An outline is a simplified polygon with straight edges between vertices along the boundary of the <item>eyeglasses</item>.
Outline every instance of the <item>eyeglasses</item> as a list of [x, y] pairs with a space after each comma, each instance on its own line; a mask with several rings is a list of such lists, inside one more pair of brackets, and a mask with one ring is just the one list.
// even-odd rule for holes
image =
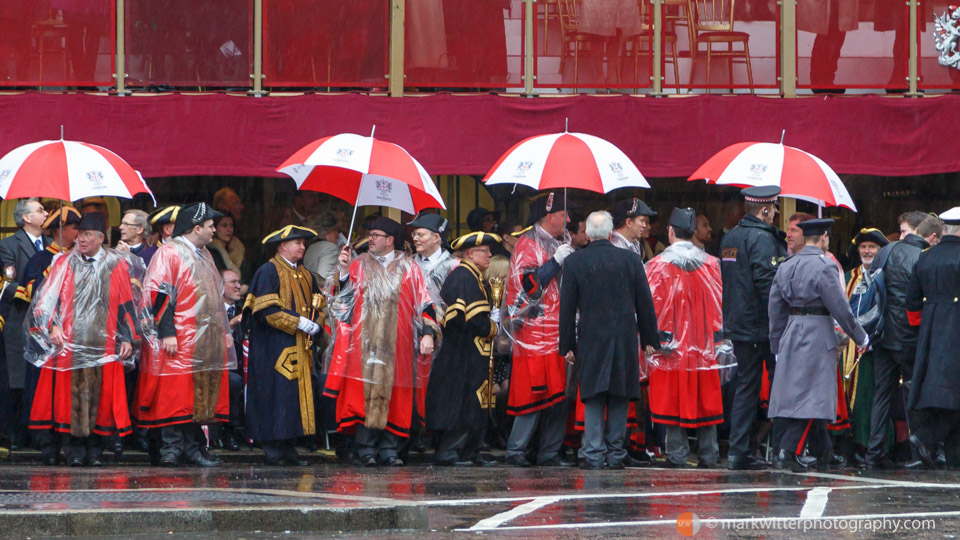
[[370, 232], [367, 237], [376, 239], [379, 238], [385, 238], [389, 236], [391, 236], [387, 234], [374, 232]]
[[133, 227], [137, 227], [140, 226], [136, 223], [131, 223], [122, 221], [121, 220], [120, 225]]
[[412, 235], [413, 239], [427, 239], [438, 233], [429, 232], [425, 232], [423, 233], [416, 233]]

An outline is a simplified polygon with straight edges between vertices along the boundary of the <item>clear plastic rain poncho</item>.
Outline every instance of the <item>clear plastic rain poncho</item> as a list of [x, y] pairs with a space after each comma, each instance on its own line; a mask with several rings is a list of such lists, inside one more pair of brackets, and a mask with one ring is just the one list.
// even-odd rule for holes
[[560, 245], [571, 240], [565, 229], [563, 241], [551, 236], [537, 224], [520, 236], [514, 249], [506, 291], [506, 309], [501, 326], [504, 334], [512, 340], [514, 354], [525, 353], [538, 355], [557, 354], [559, 350], [559, 296], [561, 273], [557, 273], [546, 285], [534, 279], [534, 272], [551, 259]]
[[[89, 368], [116, 361], [133, 366], [140, 354], [141, 344], [152, 340], [153, 328], [149, 314], [145, 309], [140, 285], [144, 277], [145, 270], [142, 260], [137, 256], [106, 248], [91, 262], [76, 248], [57, 256], [52, 262], [49, 274], [34, 295], [25, 324], [29, 336], [25, 354], [27, 361], [35, 365], [62, 371]], [[132, 354], [124, 359], [119, 357], [120, 344], [125, 342], [132, 344]], [[52, 335], [63, 335], [63, 346], [55, 345]]]
[[[142, 370], [152, 375], [177, 375], [237, 368], [237, 356], [222, 296], [223, 287], [220, 275], [210, 254], [206, 249], [197, 249], [184, 237], [177, 237], [161, 246], [153, 256], [143, 286], [144, 302], [149, 310], [156, 328], [147, 350], [143, 355]], [[169, 355], [163, 350], [162, 339], [171, 336], [177, 337], [177, 349], [175, 355]]]
[[736, 366], [731, 341], [722, 338], [722, 285], [719, 261], [689, 242], [677, 242], [646, 264], [646, 272], [656, 310], [662, 349], [645, 357], [650, 368], [675, 371], [717, 370], [722, 383], [730, 379]]
[[436, 331], [435, 350], [441, 346], [434, 308], [423, 275], [414, 260], [400, 252], [394, 252], [394, 258], [384, 264], [368, 253], [362, 254], [351, 264], [347, 281], [331, 302], [330, 311], [336, 323], [335, 337], [329, 349], [330, 355], [325, 394], [338, 396], [337, 417], [342, 427], [353, 418], [364, 418], [364, 425], [370, 429], [405, 429], [409, 427], [415, 403], [422, 403], [422, 393], [429, 378], [428, 365], [423, 364], [424, 355], [419, 354], [420, 342], [427, 324]]

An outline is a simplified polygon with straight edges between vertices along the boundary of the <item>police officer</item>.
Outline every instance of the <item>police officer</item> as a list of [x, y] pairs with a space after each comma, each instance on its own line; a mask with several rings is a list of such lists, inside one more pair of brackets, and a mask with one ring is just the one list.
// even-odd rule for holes
[[770, 345], [777, 355], [778, 373], [772, 383], [768, 415], [782, 426], [781, 446], [785, 464], [794, 472], [806, 471], [810, 465], [799, 457], [805, 445], [809, 445], [810, 454], [818, 458], [818, 466], [821, 471], [828, 469], [833, 455], [827, 424], [836, 418], [837, 402], [837, 351], [840, 341], [834, 329], [834, 320], [858, 345], [862, 352], [870, 342], [849, 305], [835, 264], [824, 254], [829, 242], [829, 231], [834, 219], [815, 219], [797, 224], [803, 231], [804, 247], [779, 268], [770, 291], [769, 306]]
[[[770, 348], [767, 311], [770, 288], [779, 265], [786, 256], [785, 234], [771, 226], [778, 208], [777, 199], [781, 189], [773, 186], [745, 188], [741, 192], [745, 201], [745, 215], [736, 227], [724, 236], [721, 245], [721, 265], [723, 288], [723, 316], [725, 337], [732, 340], [738, 364], [738, 376], [731, 408], [728, 462], [728, 468], [732, 470], [760, 470], [768, 464], [750, 454], [750, 439], [757, 412], [764, 363], [772, 379], [774, 372], [774, 356]], [[778, 432], [775, 428], [773, 446], [778, 447]]]
[[960, 207], [956, 207], [940, 215], [944, 223], [944, 234], [940, 243], [920, 253], [907, 291], [906, 306], [909, 323], [919, 329], [913, 376], [908, 402], [912, 420], [910, 442], [918, 457], [930, 468], [936, 467], [935, 457], [938, 444], [943, 442], [947, 466], [953, 469], [960, 467], [960, 365], [957, 361], [956, 351], [960, 349], [960, 335], [957, 330], [960, 319], [960, 222]]

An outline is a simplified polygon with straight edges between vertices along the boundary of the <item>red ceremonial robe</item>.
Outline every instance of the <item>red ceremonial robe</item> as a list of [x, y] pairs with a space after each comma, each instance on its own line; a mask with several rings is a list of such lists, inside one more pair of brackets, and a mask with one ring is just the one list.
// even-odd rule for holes
[[519, 237], [511, 259], [511, 274], [507, 285], [506, 300], [510, 310], [519, 310], [508, 322], [514, 343], [512, 350], [512, 366], [507, 413], [514, 416], [528, 414], [551, 406], [565, 399], [566, 375], [565, 360], [559, 354], [559, 275], [544, 285], [534, 278], [532, 273], [552, 257], [559, 242], [549, 237], [537, 224]]
[[[75, 352], [71, 347], [65, 347], [59, 354], [49, 359], [41, 370], [30, 413], [29, 429], [50, 430], [82, 437], [92, 434], [125, 436], [133, 432], [128, 408], [123, 364], [115, 361], [94, 367], [74, 368]], [[117, 258], [113, 269], [105, 269], [109, 277], [100, 290], [110, 296], [101, 300], [106, 307], [104, 356], [116, 355], [118, 339], [132, 341], [138, 338], [133, 318], [135, 314], [129, 266], [122, 258]], [[64, 274], [61, 290], [40, 290], [40, 294], [58, 294], [57, 313], [66, 343], [75, 343], [75, 274], [69, 260], [79, 261], [69, 253], [56, 259], [50, 270], [51, 275]]]
[[[323, 395], [337, 399], [336, 414], [338, 431], [351, 431], [359, 424], [371, 429], [384, 429], [400, 437], [409, 437], [416, 393], [414, 367], [419, 341], [416, 331], [417, 322], [437, 329], [431, 301], [420, 267], [410, 258], [397, 251], [394, 258], [385, 268], [368, 253], [361, 254], [349, 267], [349, 284], [332, 306], [335, 311], [338, 304], [345, 309], [348, 319], [339, 321], [333, 353]], [[391, 289], [390, 284], [397, 284], [397, 289]]]
[[143, 347], [140, 373], [135, 398], [135, 419], [139, 426], [151, 428], [194, 422], [204, 424], [229, 421], [229, 394], [228, 371], [232, 349], [228, 343], [230, 337], [221, 295], [223, 286], [212, 258], [204, 248], [202, 256], [186, 241], [174, 239], [163, 244], [153, 256], [145, 278], [144, 293], [148, 294], [158, 332], [158, 339], [174, 335], [178, 337], [178, 350], [174, 356], [167, 355], [161, 348], [155, 351], [150, 347]]
[[[659, 330], [671, 334], [677, 348], [672, 353], [655, 355], [650, 369], [649, 388], [651, 419], [658, 423], [692, 428], [722, 423], [723, 411], [719, 373], [716, 368], [715, 339], [722, 330], [721, 296], [722, 286], [719, 262], [717, 258], [703, 254], [696, 258], [686, 256], [699, 249], [691, 244], [677, 243], [648, 263], [646, 270], [657, 314]], [[676, 259], [669, 255], [673, 253], [681, 253]]]

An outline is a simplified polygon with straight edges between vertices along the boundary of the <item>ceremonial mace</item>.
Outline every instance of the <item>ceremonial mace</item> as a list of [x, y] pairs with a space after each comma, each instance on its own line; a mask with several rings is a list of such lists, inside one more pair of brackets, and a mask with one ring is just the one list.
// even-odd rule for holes
[[[316, 322], [315, 319], [317, 315], [326, 305], [326, 299], [324, 295], [320, 293], [314, 293], [311, 298], [310, 311], [310, 320]], [[305, 347], [308, 351], [312, 349], [313, 343], [313, 335], [308, 334], [305, 341]], [[323, 322], [319, 323], [319, 325], [323, 328]]]
[[[494, 417], [494, 410], [495, 398], [493, 394], [494, 378], [494, 352], [496, 340], [496, 335], [491, 340], [489, 356], [489, 372], [487, 384], [487, 405], [488, 411], [492, 420]], [[502, 300], [504, 287], [504, 279], [500, 277], [494, 277], [492, 276], [487, 279], [491, 290], [491, 302], [494, 309], [499, 308]]]

